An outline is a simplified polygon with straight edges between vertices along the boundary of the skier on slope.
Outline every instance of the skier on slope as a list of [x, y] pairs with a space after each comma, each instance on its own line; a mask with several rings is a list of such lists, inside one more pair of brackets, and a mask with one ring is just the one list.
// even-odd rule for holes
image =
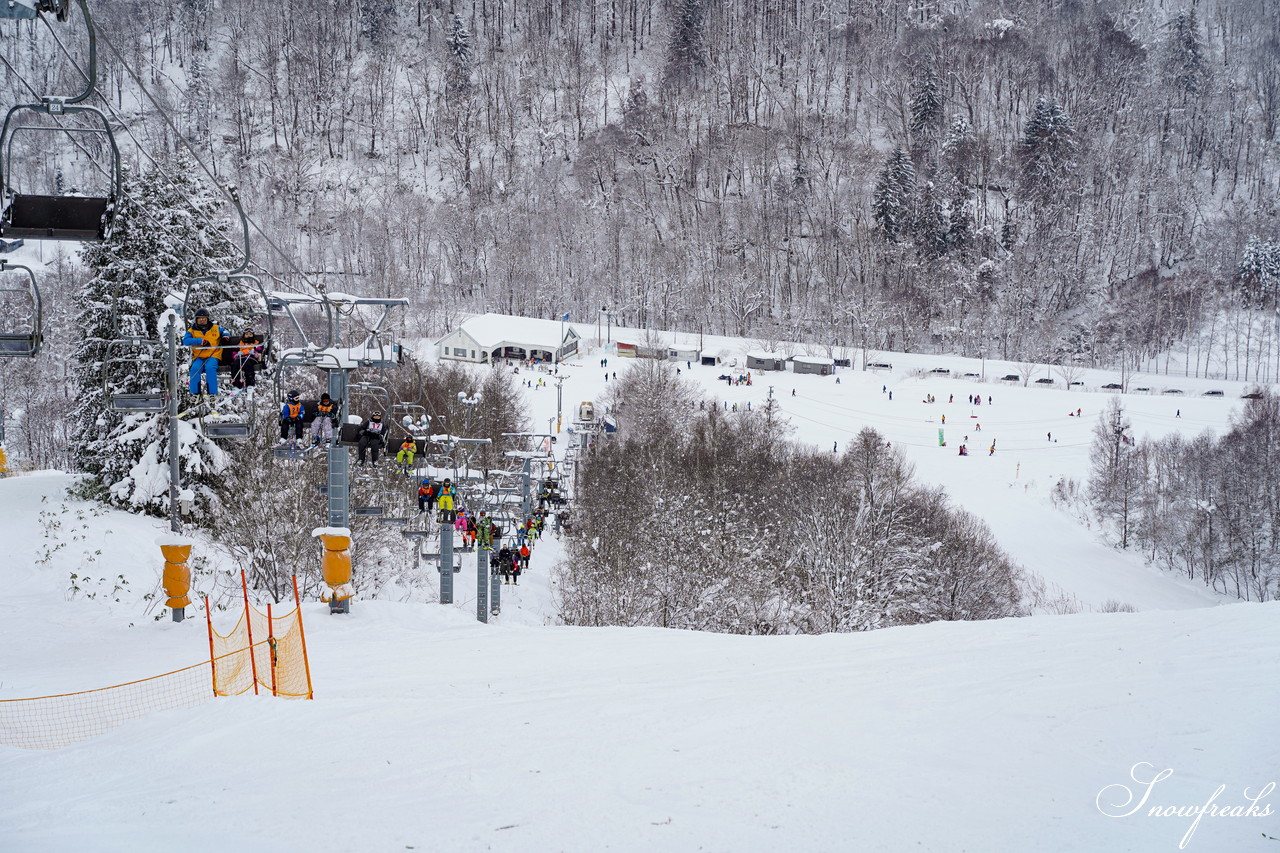
[[198, 395], [200, 391], [200, 380], [203, 375], [209, 396], [214, 396], [218, 394], [217, 371], [221, 351], [220, 346], [221, 333], [217, 324], [213, 322], [208, 311], [202, 308], [196, 311], [193, 325], [188, 328], [183, 338], [183, 344], [192, 347], [192, 360], [189, 370], [189, 390], [192, 395]]
[[509, 547], [504, 546], [497, 552], [497, 564], [498, 570], [502, 577], [504, 584], [509, 583], [513, 566], [512, 552]]

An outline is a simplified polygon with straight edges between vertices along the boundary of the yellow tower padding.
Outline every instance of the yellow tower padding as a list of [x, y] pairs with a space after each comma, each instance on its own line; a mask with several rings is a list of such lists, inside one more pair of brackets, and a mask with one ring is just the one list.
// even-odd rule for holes
[[0, 478], [7, 476], [7, 455], [5, 449], [0, 445]]
[[322, 576], [329, 589], [322, 594], [322, 601], [341, 601], [354, 596], [354, 590], [351, 584], [352, 572], [352, 563], [349, 549], [352, 542], [349, 534], [333, 532], [336, 528], [318, 530], [316, 535], [320, 538], [324, 549], [321, 566]]
[[191, 600], [189, 596], [191, 575], [188, 563], [192, 546], [188, 544], [167, 544], [159, 544], [165, 561], [162, 577], [162, 584], [168, 597], [165, 605], [174, 609], [181, 609], [191, 605]]

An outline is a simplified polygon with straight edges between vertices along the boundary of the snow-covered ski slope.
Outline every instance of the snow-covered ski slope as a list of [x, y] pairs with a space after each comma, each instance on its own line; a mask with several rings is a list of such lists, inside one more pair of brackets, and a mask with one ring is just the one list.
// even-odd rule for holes
[[[555, 610], [551, 574], [559, 545], [543, 542], [519, 587], [504, 587], [503, 613], [489, 626], [475, 622], [473, 563], [464, 559], [455, 607], [358, 600], [350, 616], [330, 617], [324, 604], [305, 605], [316, 700], [226, 699], [137, 719], [102, 737], [51, 753], [0, 746], [0, 851], [383, 851], [862, 851], [1177, 850], [1195, 817], [1150, 817], [1151, 807], [1237, 806], [1240, 816], [1205, 816], [1185, 845], [1188, 850], [1275, 851], [1280, 797], [1270, 790], [1244, 813], [1280, 769], [1280, 749], [1269, 733], [1280, 696], [1280, 604], [1235, 604], [1098, 543], [1094, 532], [1048, 503], [1048, 491], [1059, 476], [1085, 477], [1089, 434], [1107, 395], [914, 377], [912, 356], [890, 355], [893, 372], [838, 371], [840, 379], [774, 374], [750, 387], [716, 384], [722, 368], [693, 368], [692, 377], [729, 403], [761, 405], [771, 382], [800, 439], [827, 449], [869, 424], [906, 449], [923, 480], [943, 484], [959, 503], [985, 518], [1014, 557], [1089, 609], [1115, 598], [1143, 610], [934, 625], [818, 637], [737, 637], [648, 629], [582, 629], [545, 625]], [[143, 613], [162, 564], [153, 540], [163, 523], [65, 500], [66, 475], [38, 474], [0, 482], [0, 699], [68, 692], [141, 678], [199, 661], [208, 654], [202, 612], [178, 626]], [[1239, 391], [1216, 382], [1226, 399], [1125, 397], [1137, 434], [1224, 427]], [[565, 371], [564, 412], [606, 389], [598, 353], [586, 353]], [[960, 401], [980, 390], [993, 401], [973, 411], [984, 428], [969, 458], [954, 455], [970, 408]], [[556, 417], [556, 389], [528, 390], [534, 424]], [[1145, 791], [1137, 782], [1168, 768], [1139, 811], [1124, 817]], [[66, 600], [73, 570], [98, 597]], [[925, 370], [940, 364], [965, 373], [963, 360], [915, 357]], [[947, 413], [947, 448], [936, 447], [941, 413]], [[610, 374], [633, 365], [608, 353]], [[63, 525], [47, 537], [42, 510]]]

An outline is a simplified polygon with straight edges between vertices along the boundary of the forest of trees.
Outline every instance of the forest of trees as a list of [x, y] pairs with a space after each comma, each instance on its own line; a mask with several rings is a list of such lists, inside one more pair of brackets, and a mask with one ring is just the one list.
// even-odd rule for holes
[[[29, 465], [103, 471], [114, 501], [160, 512], [167, 497], [99, 451], [154, 439], [150, 425], [99, 411], [105, 388], [96, 341], [155, 321], [164, 290], [227, 259], [214, 236], [227, 227], [211, 177], [237, 185], [254, 225], [254, 268], [272, 286], [308, 291], [310, 284], [412, 300], [401, 333], [436, 337], [462, 312], [488, 311], [592, 321], [607, 307], [618, 324], [847, 347], [948, 352], [1062, 366], [1161, 369], [1263, 382], [1280, 379], [1279, 4], [1265, 0], [1033, 2], [850, 0], [602, 0], [578, 3], [543, 0], [97, 0], [100, 92], [93, 102], [108, 114], [127, 165], [121, 211], [142, 217], [110, 246], [42, 245], [47, 347], [35, 363], [3, 364], [3, 406], [23, 414], [8, 442]], [[1276, 540], [1274, 523], [1245, 529], [1244, 516], [1269, 512], [1271, 494], [1242, 495], [1248, 479], [1214, 480], [1255, 461], [1258, 403], [1231, 435], [1182, 448], [1119, 445], [1089, 485], [1099, 511], [1117, 526], [1119, 542], [1246, 597], [1263, 597], [1273, 580], [1256, 568]], [[858, 538], [814, 530], [804, 566], [743, 579], [762, 588], [740, 600], [768, 604], [761, 612], [698, 609], [704, 591], [654, 587], [617, 614], [577, 613], [579, 622], [700, 623], [751, 631], [898, 623], [963, 605], [905, 593], [871, 569], [829, 573], [825, 545]], [[82, 88], [83, 34], [75, 11], [69, 24], [7, 22], [0, 29], [1, 92], [7, 104]], [[900, 460], [861, 436], [865, 457], [786, 457], [831, 489], [853, 468], [896, 484], [911, 536], [983, 540], [937, 496], [913, 488]], [[101, 143], [28, 133], [14, 145], [6, 173], [62, 191], [100, 182]], [[778, 440], [767, 422], [699, 415], [693, 435], [733, 434], [733, 465], [766, 465], [751, 449]], [[672, 497], [726, 530], [748, 517], [730, 503], [699, 502], [728, 488], [711, 475]], [[731, 535], [698, 559], [721, 575], [759, 566], [762, 552], [736, 553]], [[823, 583], [860, 583], [857, 613], [815, 604]], [[1204, 474], [1195, 505], [1163, 485], [1163, 464]], [[577, 564], [606, 567], [578, 578], [608, 579], [626, 560], [578, 551]], [[208, 446], [199, 495], [216, 506], [218, 455]], [[759, 548], [809, 527], [793, 520], [746, 540]], [[983, 616], [1017, 607], [1003, 591], [971, 611]], [[406, 400], [433, 393], [417, 373]], [[644, 546], [672, 552], [678, 537]], [[780, 578], [794, 589], [770, 599]], [[929, 572], [912, 563], [910, 585]], [[137, 281], [120, 303], [120, 282]]]
[[620, 420], [619, 438], [594, 444], [579, 473], [572, 528], [559, 578], [561, 615], [569, 624], [654, 626], [752, 634], [842, 632], [932, 621], [996, 618], [1022, 614], [1019, 568], [999, 549], [984, 522], [950, 505], [943, 491], [914, 482], [910, 465], [871, 428], [860, 431], [844, 454], [823, 453], [788, 441], [771, 405], [756, 411], [724, 412], [715, 400], [705, 400], [668, 363], [641, 360], [614, 384], [610, 401]]
[[[1275, 298], [1259, 299], [1257, 267], [1246, 268], [1246, 246], [1262, 246], [1263, 278], [1279, 280], [1276, 133], [1280, 101], [1280, 5], [1264, 0], [1212, 0], [1184, 6], [1165, 2], [897, 2], [893, 0], [603, 0], [583, 3], [516, 0], [135, 0], [93, 3], [112, 50], [102, 50], [104, 92], [127, 149], [173, 150], [171, 121], [223, 178], [240, 184], [249, 213], [289, 256], [260, 255], [266, 270], [297, 287], [300, 270], [341, 273], [352, 290], [412, 297], [411, 330], [439, 333], [458, 310], [592, 318], [607, 305], [624, 325], [1099, 365], [1123, 365], [1203, 334], [1204, 323], [1262, 326], [1242, 370], [1274, 369], [1280, 343]], [[0, 27], [0, 53], [15, 71], [2, 86], [7, 100], [74, 85], [77, 77], [41, 24]], [[141, 82], [164, 109], [141, 96]]]
[[[1221, 438], [1206, 433], [1189, 440], [1176, 433], [1157, 440], [1135, 440], [1119, 399], [1114, 399], [1095, 429], [1087, 499], [1119, 546], [1142, 551], [1153, 564], [1204, 582], [1215, 590], [1247, 600], [1262, 601], [1280, 598], [1280, 439], [1280, 399], [1272, 392], [1259, 392]], [[1066, 482], [1058, 487], [1062, 498], [1071, 487]]]

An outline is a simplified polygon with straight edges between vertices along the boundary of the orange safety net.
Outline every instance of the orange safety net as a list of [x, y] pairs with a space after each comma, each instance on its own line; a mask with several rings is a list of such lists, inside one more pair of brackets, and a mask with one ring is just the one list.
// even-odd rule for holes
[[0, 744], [33, 749], [57, 749], [104, 733], [128, 721], [155, 711], [194, 707], [213, 698], [210, 686], [210, 662], [203, 662], [179, 670], [124, 684], [87, 691], [35, 698], [0, 700]]
[[284, 616], [267, 615], [246, 604], [246, 615], [242, 614], [234, 628], [226, 636], [209, 627], [214, 665], [214, 692], [221, 696], [240, 695], [250, 690], [290, 698], [312, 698], [300, 609], [296, 609]]
[[168, 673], [128, 683], [86, 691], [32, 698], [0, 700], [0, 744], [36, 749], [57, 749], [93, 737], [150, 712], [194, 707], [215, 697], [242, 694], [251, 689], [289, 698], [313, 698], [300, 604], [285, 616], [264, 615], [248, 604], [246, 591], [244, 612], [229, 635], [217, 634], [209, 620], [210, 660]]

